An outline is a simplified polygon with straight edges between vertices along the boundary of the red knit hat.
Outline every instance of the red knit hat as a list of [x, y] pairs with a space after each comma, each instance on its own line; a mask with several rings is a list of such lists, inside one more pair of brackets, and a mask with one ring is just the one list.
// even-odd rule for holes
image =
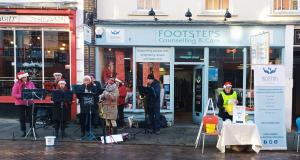
[[21, 71], [17, 73], [17, 78], [20, 79], [25, 78], [23, 77], [28, 77], [29, 76], [28, 73], [24, 72], [25, 71]]
[[225, 88], [230, 87], [232, 87], [232, 83], [230, 82], [225, 82], [223, 87]]

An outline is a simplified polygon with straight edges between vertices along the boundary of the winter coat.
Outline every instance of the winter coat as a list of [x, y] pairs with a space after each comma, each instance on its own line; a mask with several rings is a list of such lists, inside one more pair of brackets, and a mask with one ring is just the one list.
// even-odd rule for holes
[[119, 93], [117, 85], [115, 84], [110, 85], [108, 84], [105, 89], [105, 90], [100, 96], [100, 100], [104, 101], [102, 103], [103, 118], [106, 119], [116, 120], [117, 119], [118, 111], [117, 107], [118, 103], [117, 103], [118, 101]]
[[27, 81], [26, 84], [22, 81], [18, 80], [18, 81], [14, 83], [12, 90], [12, 95], [15, 99], [15, 105], [28, 105], [26, 104], [31, 105], [32, 103], [32, 101], [22, 100], [22, 90], [26, 88], [27, 89], [34, 89], [35, 87], [34, 83], [30, 81]]
[[146, 99], [147, 107], [150, 108], [160, 108], [160, 83], [159, 81], [155, 79], [151, 84], [149, 87], [150, 87], [149, 92], [148, 94], [147, 92]]
[[118, 105], [124, 105], [125, 103], [125, 99], [127, 91], [126, 90], [126, 86], [125, 85], [121, 85], [119, 88], [119, 94], [118, 101]]

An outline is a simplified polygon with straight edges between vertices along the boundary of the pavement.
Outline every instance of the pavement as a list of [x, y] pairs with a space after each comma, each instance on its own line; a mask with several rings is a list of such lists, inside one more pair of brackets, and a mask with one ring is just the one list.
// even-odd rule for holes
[[184, 146], [153, 145], [138, 145], [118, 144], [120, 145], [112, 144], [105, 145], [98, 143], [68, 142], [58, 142], [54, 147], [46, 147], [43, 141], [32, 141], [24, 140], [20, 141], [4, 140], [0, 140], [0, 160], [26, 160], [35, 159], [58, 160], [92, 160], [96, 159], [107, 160], [115, 160], [119, 159], [126, 160], [195, 160], [199, 159], [203, 160], [207, 159], [212, 160], [263, 160], [295, 160], [300, 159], [300, 155], [293, 151], [263, 151], [258, 154], [251, 152], [227, 152], [224, 154], [217, 151], [215, 147], [208, 147], [203, 155], [199, 150], [192, 147]]
[[[117, 157], [122, 157], [122, 159], [201, 159], [249, 159], [253, 160], [260, 159], [300, 159], [300, 155], [296, 151], [296, 145], [294, 142], [294, 133], [287, 133], [288, 147], [288, 151], [262, 151], [258, 154], [251, 152], [240, 152], [226, 151], [226, 154], [221, 153], [216, 149], [217, 137], [207, 137], [205, 148], [205, 153], [201, 155], [201, 149], [194, 149], [194, 144], [198, 130], [198, 126], [190, 124], [178, 124], [171, 127], [161, 129], [161, 135], [149, 134], [145, 134], [144, 129], [136, 128], [126, 128], [118, 130], [119, 133], [129, 133], [129, 139], [124, 142], [121, 142], [117, 144], [109, 144], [105, 145], [96, 140], [92, 141], [80, 140], [80, 129], [78, 124], [74, 123], [70, 123], [66, 131], [67, 137], [63, 138], [59, 137], [56, 141], [56, 145], [53, 147], [46, 147], [45, 144], [44, 136], [49, 136], [54, 134], [54, 130], [52, 126], [45, 126], [39, 122], [37, 125], [37, 131], [38, 137], [35, 142], [32, 137], [22, 138], [19, 126], [19, 122], [15, 119], [2, 118], [0, 121], [0, 159], [37, 159], [60, 159], [120, 159]], [[94, 128], [93, 130], [96, 136], [102, 135], [102, 128]]]

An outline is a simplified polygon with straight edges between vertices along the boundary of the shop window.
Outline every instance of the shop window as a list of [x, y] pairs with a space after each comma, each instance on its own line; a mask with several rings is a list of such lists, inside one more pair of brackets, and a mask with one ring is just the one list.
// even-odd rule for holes
[[204, 49], [202, 48], [187, 48], [189, 49], [183, 48], [176, 48], [175, 51], [175, 62], [204, 62]]
[[274, 0], [273, 3], [273, 9], [278, 11], [285, 10], [298, 10], [298, 0]]
[[104, 48], [102, 51], [103, 54], [100, 55], [100, 60], [101, 64], [100, 68], [103, 69], [100, 71], [101, 77], [101, 81], [103, 85], [104, 86], [110, 76], [114, 76], [125, 83], [127, 89], [128, 95], [126, 106], [127, 109], [131, 109], [133, 107], [132, 102], [133, 99], [132, 94], [132, 88], [133, 84], [132, 77], [133, 79], [132, 74], [133, 58], [132, 49], [120, 49]]
[[282, 64], [282, 48], [270, 48], [269, 55], [269, 63], [272, 64]]
[[208, 10], [225, 10], [229, 8], [229, 0], [205, 0], [205, 9]]
[[160, 0], [137, 0], [137, 9], [140, 10], [150, 10], [152, 8], [155, 10], [159, 10], [160, 8]]
[[136, 67], [137, 65], [137, 81], [136, 79], [137, 86], [137, 90], [136, 88], [137, 93], [137, 97], [136, 108], [139, 109], [144, 109], [147, 107], [145, 101], [143, 94], [142, 92], [141, 94], [141, 86], [147, 86], [147, 78], [148, 74], [152, 73], [154, 76], [154, 78], [160, 82], [160, 89], [161, 87], [160, 96], [160, 108], [163, 109], [170, 109], [170, 63], [168, 62], [137, 62]]
[[53, 73], [55, 72], [59, 72], [63, 74], [63, 78], [70, 82], [70, 52], [69, 47], [70, 49], [69, 42], [69, 32], [57, 31], [45, 31], [44, 34], [44, 65], [44, 71], [45, 81], [51, 81], [53, 78]]
[[13, 39], [14, 39], [13, 35], [13, 31], [7, 30], [0, 30], [0, 89], [0, 96], [1, 96], [11, 95], [11, 88], [14, 82], [14, 43]]
[[24, 71], [28, 73], [32, 81], [35, 83], [36, 87], [42, 88], [42, 36], [42, 32], [40, 31], [31, 31], [17, 30], [16, 33], [16, 44], [17, 48], [16, 59], [17, 59], [16, 64], [16, 68], [17, 72], [22, 71]]

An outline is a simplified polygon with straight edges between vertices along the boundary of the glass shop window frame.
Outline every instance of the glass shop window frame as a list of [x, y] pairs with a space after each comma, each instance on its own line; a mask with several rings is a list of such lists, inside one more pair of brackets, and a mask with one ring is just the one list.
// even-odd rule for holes
[[[50, 31], [57, 32], [68, 32], [69, 36], [68, 38], [69, 40], [69, 63], [70, 68], [68, 69], [69, 71], [69, 76], [67, 77], [71, 77], [71, 38], [71, 34], [70, 30], [62, 28], [52, 27], [10, 27], [0, 27], [0, 30], [3, 30], [12, 31], [13, 33], [14, 55], [13, 68], [14, 71], [13, 76], [14, 74], [13, 80], [7, 80], [10, 81], [15, 81], [17, 77], [16, 78], [17, 68], [17, 48], [16, 44], [17, 38], [17, 31], [34, 31], [41, 32], [41, 42], [42, 60], [42, 80], [41, 80], [43, 89], [45, 86], [45, 79], [44, 75], [45, 71], [45, 62], [44, 64], [45, 59], [45, 55], [44, 48], [45, 50], [44, 41], [44, 32], [52, 32]], [[1, 96], [10, 96], [11, 94], [12, 93], [5, 95], [0, 95]]]

